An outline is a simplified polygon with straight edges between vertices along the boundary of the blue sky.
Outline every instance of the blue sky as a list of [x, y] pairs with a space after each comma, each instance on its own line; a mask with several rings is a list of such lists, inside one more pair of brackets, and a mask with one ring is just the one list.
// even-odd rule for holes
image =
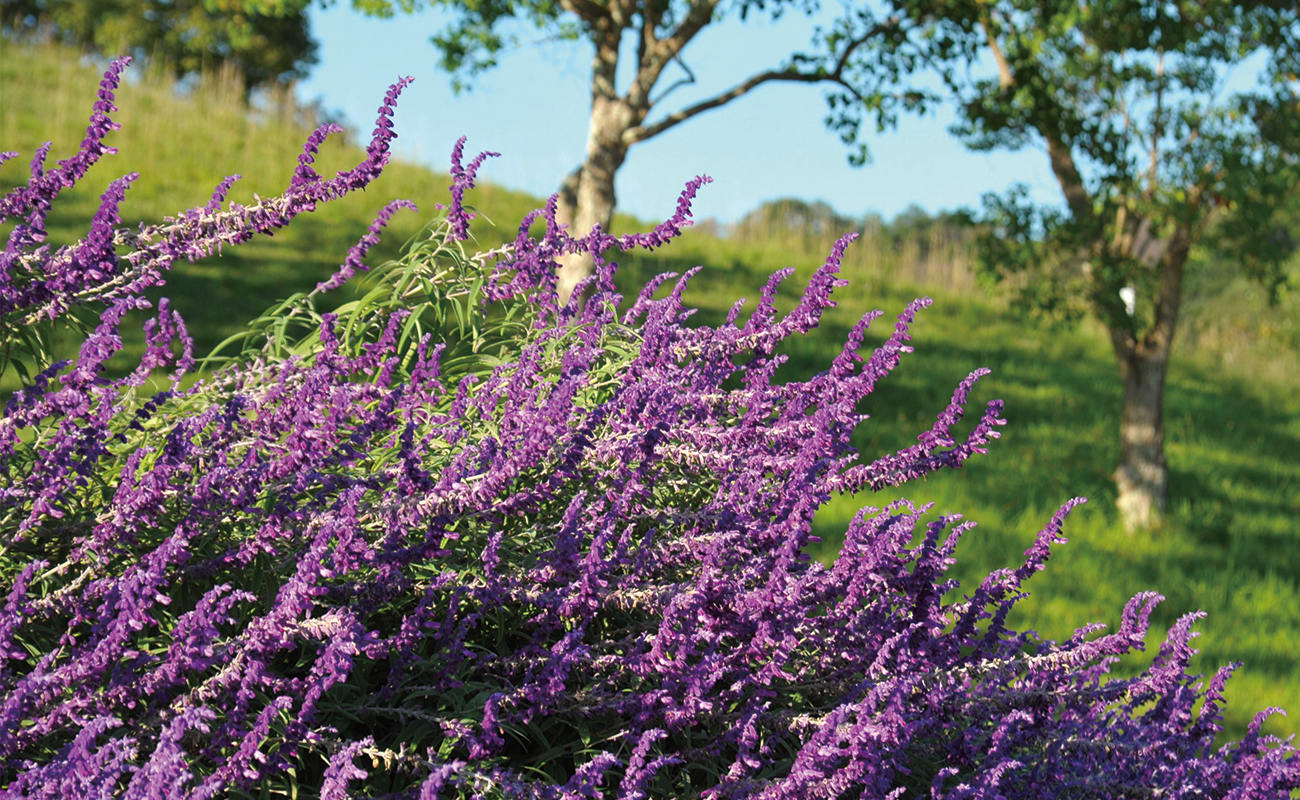
[[[649, 220], [670, 215], [683, 183], [702, 172], [716, 179], [697, 200], [696, 217], [734, 221], [765, 200], [785, 196], [826, 200], [841, 212], [856, 216], [872, 210], [891, 217], [912, 203], [931, 211], [978, 205], [980, 194], [1026, 182], [1034, 199], [1057, 204], [1060, 198], [1042, 150], [987, 154], [967, 152], [947, 134], [948, 112], [921, 119], [905, 118], [897, 130], [869, 136], [874, 162], [862, 168], [848, 167], [846, 147], [822, 125], [826, 110], [821, 89], [813, 86], [767, 84], [724, 107], [702, 114], [649, 141], [633, 146], [616, 182], [620, 209]], [[321, 61], [298, 91], [303, 100], [319, 98], [368, 135], [386, 86], [403, 74], [417, 79], [404, 93], [395, 118], [400, 155], [444, 170], [455, 139], [465, 134], [469, 153], [492, 149], [503, 154], [479, 172], [486, 181], [547, 196], [582, 158], [586, 137], [590, 48], [582, 43], [549, 42], [524, 46], [505, 55], [497, 69], [479, 78], [471, 92], [455, 95], [428, 39], [444, 18], [434, 11], [379, 20], [356, 14], [345, 0], [326, 10], [311, 7], [312, 34], [321, 42]], [[807, 48], [814, 22], [795, 15], [776, 22], [730, 20], [705, 31], [683, 53], [699, 82], [669, 96], [668, 111], [723, 90], [764, 68], [778, 65], [789, 52]]]

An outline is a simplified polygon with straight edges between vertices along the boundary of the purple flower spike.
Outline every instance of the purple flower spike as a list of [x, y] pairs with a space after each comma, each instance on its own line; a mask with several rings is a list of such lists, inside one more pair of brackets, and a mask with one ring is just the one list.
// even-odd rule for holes
[[312, 168], [320, 146], [330, 134], [343, 132], [342, 126], [334, 123], [327, 123], [316, 129], [309, 137], [304, 145], [303, 151], [298, 160], [298, 166], [291, 181], [289, 189], [290, 193], [304, 186], [319, 182], [321, 178]]
[[415, 79], [405, 76], [390, 87], [380, 108], [372, 138], [366, 149], [367, 157], [365, 161], [352, 171], [339, 173], [333, 181], [323, 182], [327, 184], [337, 183], [354, 188], [361, 188], [375, 178], [387, 164], [390, 156], [389, 145], [397, 135], [393, 131], [390, 119], [393, 115], [397, 100], [402, 90]]
[[358, 753], [364, 748], [373, 745], [373, 739], [368, 738], [350, 743], [332, 756], [325, 774], [320, 796], [321, 800], [347, 800], [352, 796], [349, 787], [353, 781], [362, 780], [369, 775], [366, 771], [355, 766], [353, 762]]
[[368, 229], [366, 234], [350, 249], [344, 262], [336, 273], [328, 280], [317, 285], [315, 291], [322, 292], [337, 289], [354, 276], [358, 270], [365, 271], [369, 268], [362, 262], [371, 247], [378, 243], [381, 232], [398, 208], [405, 208], [418, 212], [418, 206], [407, 200], [395, 200], [387, 204], [379, 213]]
[[488, 157], [499, 157], [499, 153], [487, 151], [479, 153], [468, 166], [462, 167], [461, 161], [466, 137], [461, 136], [453, 147], [451, 174], [454, 180], [450, 190], [452, 199], [448, 214], [456, 241], [466, 241], [469, 237], [469, 223], [475, 216], [463, 208], [463, 199], [466, 191], [474, 187], [477, 170]]
[[225, 178], [215, 189], [209, 202], [203, 209], [209, 214], [215, 214], [219, 212], [221, 205], [234, 183], [243, 177], [238, 174], [234, 174]]
[[122, 74], [131, 61], [131, 57], [120, 57], [111, 63], [101, 82], [97, 101], [93, 107], [93, 112], [78, 154], [70, 159], [60, 161], [57, 172], [64, 186], [69, 187], [76, 183], [103, 154], [117, 154], [117, 149], [103, 144], [104, 137], [111, 131], [119, 130], [121, 126], [107, 115], [116, 111], [114, 94], [120, 82]]

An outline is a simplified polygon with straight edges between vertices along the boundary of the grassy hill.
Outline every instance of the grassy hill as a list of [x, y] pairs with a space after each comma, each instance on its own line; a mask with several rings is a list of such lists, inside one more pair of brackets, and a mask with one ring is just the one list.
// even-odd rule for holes
[[[996, 396], [1005, 399], [1009, 424], [991, 452], [961, 470], [906, 487], [904, 495], [980, 522], [959, 548], [955, 575], [969, 586], [991, 569], [1013, 564], [1060, 503], [1079, 494], [1091, 499], [1066, 526], [1071, 541], [1033, 581], [1012, 622], [1057, 639], [1096, 619], [1114, 626], [1125, 601], [1137, 591], [1156, 589], [1169, 598], [1156, 615], [1151, 648], [1180, 615], [1203, 608], [1200, 669], [1208, 673], [1226, 661], [1246, 662], [1229, 686], [1228, 732], [1240, 737], [1254, 712], [1270, 704], [1300, 712], [1300, 364], [1295, 295], [1273, 308], [1221, 265], [1200, 262], [1189, 279], [1189, 312], [1171, 369], [1166, 410], [1172, 505], [1164, 528], [1155, 535], [1128, 536], [1117, 526], [1110, 475], [1118, 458], [1119, 383], [1105, 337], [1093, 326], [1064, 331], [1034, 325], [979, 292], [960, 270], [917, 270], [893, 257], [880, 239], [857, 244], [844, 270], [852, 283], [818, 333], [789, 344], [786, 376], [806, 375], [827, 366], [856, 318], [873, 307], [893, 314], [919, 293], [937, 299], [913, 330], [916, 350], [870, 400], [871, 419], [858, 433], [857, 444], [867, 458], [911, 444], [945, 406], [953, 387], [975, 366], [993, 368], [972, 399], [972, 411]], [[57, 207], [50, 226], [55, 244], [80, 238], [107, 182], [132, 169], [142, 174], [123, 207], [128, 222], [151, 221], [206, 201], [215, 185], [230, 172], [246, 175], [230, 196], [241, 203], [286, 186], [307, 131], [304, 111], [276, 102], [251, 115], [240, 106], [235, 88], [214, 77], [183, 97], [164, 78], [136, 72], [119, 94], [121, 131], [110, 138], [121, 154], [107, 158]], [[428, 212], [444, 198], [449, 178], [417, 166], [395, 162], [369, 191], [323, 207], [276, 236], [174, 270], [165, 288], [205, 351], [274, 302], [329, 275], [387, 200], [410, 197]], [[828, 237], [724, 239], [698, 229], [667, 249], [625, 259], [619, 278], [626, 294], [658, 271], [707, 265], [686, 294], [704, 321], [718, 321], [738, 296], [755, 297], [770, 271], [792, 264], [799, 269], [780, 297], [789, 307], [829, 247]], [[30, 155], [42, 140], [54, 139], [54, 159], [69, 155], [83, 133], [100, 70], [64, 50], [20, 48], [0, 39], [0, 148]], [[485, 213], [474, 232], [485, 246], [513, 237], [516, 221], [542, 200], [484, 185], [468, 200]], [[833, 559], [837, 538], [861, 504], [886, 504], [894, 493], [832, 501], [818, 516], [819, 558]], [[426, 218], [402, 212], [370, 259], [390, 258]], [[321, 152], [321, 174], [357, 163], [360, 149], [336, 138]], [[22, 159], [0, 170], [0, 190], [26, 178]], [[1272, 733], [1300, 732], [1300, 716], [1269, 722]], [[929, 279], [928, 286], [910, 285], [898, 276]], [[617, 229], [641, 226], [636, 220], [618, 218]], [[127, 343], [126, 360], [139, 353], [139, 341]], [[893, 326], [878, 323], [876, 342]]]

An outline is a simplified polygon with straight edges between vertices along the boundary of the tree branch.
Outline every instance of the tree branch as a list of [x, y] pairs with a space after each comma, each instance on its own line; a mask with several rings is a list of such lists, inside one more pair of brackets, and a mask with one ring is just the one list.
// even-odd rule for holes
[[1162, 134], [1163, 97], [1164, 81], [1164, 52], [1162, 47], [1158, 49], [1156, 76], [1157, 82], [1155, 92], [1155, 109], [1152, 120], [1149, 174], [1147, 192], [1148, 198], [1154, 198], [1157, 188], [1159, 153], [1159, 141]]
[[831, 77], [815, 74], [801, 73], [794, 70], [769, 70], [754, 76], [732, 88], [713, 97], [673, 113], [651, 125], [634, 127], [625, 132], [622, 137], [625, 145], [631, 145], [653, 137], [701, 113], [721, 106], [747, 93], [762, 84], [773, 81], [814, 82], [835, 80]]
[[991, 14], [986, 13], [980, 15], [980, 22], [985, 31], [987, 43], [991, 51], [997, 66], [1000, 86], [1005, 90], [1014, 86], [1015, 80], [1006, 57], [997, 40], [993, 26]]
[[613, 0], [609, 3], [608, 10], [609, 16], [619, 28], [621, 30], [631, 28], [633, 16], [636, 12], [637, 0]]
[[1168, 353], [1174, 336], [1181, 299], [1181, 287], [1185, 266], [1191, 246], [1193, 237], [1189, 226], [1180, 223], [1171, 236], [1161, 261], [1160, 280], [1152, 328], [1142, 340], [1141, 346], [1144, 351], [1151, 352]]
[[695, 75], [682, 58], [678, 55], [674, 59], [682, 69], [686, 73], [687, 77], [675, 81], [663, 90], [657, 99], [652, 99], [649, 104], [652, 106], [660, 102], [675, 90], [680, 87], [694, 84], [697, 82]]
[[644, 55], [639, 60], [637, 73], [627, 96], [628, 103], [634, 107], [649, 109], [653, 104], [649, 98], [650, 92], [669, 62], [678, 56], [700, 30], [711, 22], [719, 0], [697, 0], [691, 3], [689, 12], [676, 29], [660, 40], [655, 38], [652, 30], [647, 31], [643, 25], [642, 40]]
[[609, 17], [609, 12], [606, 8], [591, 0], [559, 0], [562, 8], [574, 14], [588, 24], [593, 26], [601, 19]]
[[708, 99], [673, 113], [651, 125], [639, 125], [624, 132], [622, 142], [628, 146], [649, 139], [699, 114], [726, 104], [767, 82], [778, 81], [810, 83], [829, 82], [837, 83], [859, 100], [866, 101], [859, 92], [843, 78], [843, 74], [853, 53], [873, 38], [897, 26], [898, 18], [892, 17], [883, 21], [849, 43], [836, 61], [835, 68], [830, 71], [801, 72], [793, 68], [769, 70], [754, 75], [745, 81]]
[[637, 48], [636, 63], [640, 65], [645, 63], [652, 47], [658, 42], [655, 32], [662, 18], [659, 8], [655, 2], [647, 2], [642, 5], [641, 16], [641, 30]]
[[1067, 205], [1075, 219], [1081, 222], [1093, 218], [1092, 202], [1069, 147], [1056, 136], [1048, 132], [1039, 130], [1047, 142], [1050, 165], [1066, 199]]

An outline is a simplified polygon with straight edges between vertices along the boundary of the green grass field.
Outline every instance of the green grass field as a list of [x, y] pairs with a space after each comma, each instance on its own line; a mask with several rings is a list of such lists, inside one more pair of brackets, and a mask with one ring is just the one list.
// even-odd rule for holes
[[[1057, 330], [1017, 317], [959, 270], [919, 271], [882, 255], [880, 243], [867, 240], [847, 262], [840, 304], [815, 334], [787, 344], [786, 377], [800, 377], [827, 367], [856, 318], [877, 306], [892, 316], [919, 293], [937, 300], [914, 327], [914, 352], [868, 402], [872, 419], [857, 433], [857, 444], [866, 459], [909, 445], [946, 405], [952, 389], [970, 370], [984, 365], [994, 370], [973, 395], [972, 418], [990, 398], [1004, 398], [1009, 423], [990, 452], [961, 470], [904, 487], [900, 494], [979, 522], [959, 548], [955, 575], [969, 586], [993, 568], [1013, 565], [1057, 507], [1076, 494], [1091, 498], [1066, 525], [1070, 540], [1035, 579], [1011, 622], [1056, 639], [1093, 620], [1115, 624], [1125, 601], [1137, 591], [1156, 589], [1168, 598], [1156, 615], [1147, 659], [1178, 616], [1202, 608], [1200, 671], [1235, 660], [1245, 663], [1229, 686], [1228, 734], [1239, 738], [1255, 711], [1271, 704], [1292, 710], [1298, 716], [1272, 719], [1267, 731], [1300, 733], [1300, 340], [1296, 292], [1270, 308], [1255, 289], [1221, 266], [1199, 262], [1188, 279], [1187, 316], [1171, 369], [1166, 404], [1167, 451], [1171, 470], [1171, 507], [1163, 530], [1130, 537], [1117, 525], [1110, 474], [1117, 460], [1120, 389], [1112, 356], [1100, 329]], [[246, 115], [231, 88], [213, 79], [185, 98], [155, 76], [141, 75], [120, 91], [116, 118], [125, 127], [110, 140], [122, 153], [101, 162], [87, 182], [58, 203], [50, 229], [57, 244], [82, 236], [104, 185], [129, 170], [143, 174], [124, 206], [129, 222], [150, 220], [206, 202], [213, 187], [229, 172], [246, 175], [231, 196], [240, 203], [285, 187], [307, 132], [290, 108]], [[372, 188], [298, 220], [284, 233], [197, 263], [177, 266], [163, 291], [187, 319], [202, 353], [276, 301], [328, 276], [388, 199], [410, 197], [427, 212], [445, 197], [448, 176], [396, 162]], [[0, 189], [26, 178], [24, 163], [41, 140], [54, 139], [54, 159], [68, 156], [82, 136], [100, 71], [62, 50], [19, 48], [0, 39], [0, 148], [25, 155], [0, 171]], [[668, 249], [626, 258], [619, 279], [626, 294], [657, 272], [706, 265], [686, 295], [705, 321], [718, 321], [737, 297], [755, 297], [771, 271], [790, 264], [799, 270], [780, 296], [791, 307], [830, 241], [731, 241], [693, 230]], [[469, 200], [485, 214], [474, 230], [484, 246], [513, 237], [518, 219], [542, 200], [484, 185]], [[833, 559], [838, 536], [861, 505], [884, 505], [897, 493], [836, 499], [818, 516], [819, 558]], [[391, 257], [427, 217], [401, 212], [370, 261]], [[335, 142], [322, 152], [322, 175], [360, 160], [359, 147]], [[889, 316], [876, 325], [876, 342], [893, 327]], [[139, 352], [138, 338], [122, 353], [122, 365]], [[625, 231], [643, 223], [619, 217], [615, 227]], [[904, 279], [928, 276], [929, 285], [909, 285]], [[362, 142], [372, 120], [360, 120]]]

